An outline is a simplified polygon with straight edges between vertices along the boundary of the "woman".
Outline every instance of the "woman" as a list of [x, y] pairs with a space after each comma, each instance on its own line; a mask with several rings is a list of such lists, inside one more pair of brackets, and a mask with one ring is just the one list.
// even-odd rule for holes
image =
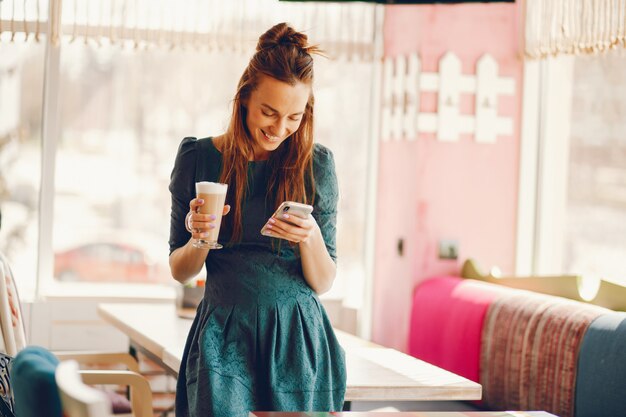
[[[313, 54], [320, 52], [316, 47], [307, 45], [307, 36], [282, 23], [273, 27], [260, 37], [255, 53], [241, 77], [235, 97], [230, 125], [224, 135], [205, 139], [185, 138], [179, 148], [171, 179], [172, 208], [170, 242], [170, 267], [174, 279], [184, 282], [197, 274], [205, 264], [207, 275], [205, 293], [188, 337], [179, 375], [176, 397], [176, 416], [247, 416], [250, 410], [305, 411], [341, 411], [345, 390], [344, 354], [336, 339], [326, 314], [316, 295], [329, 290], [336, 275], [336, 211], [338, 192], [332, 152], [313, 141]], [[227, 201], [219, 241], [227, 244], [220, 250], [199, 249], [192, 245], [194, 239], [206, 237], [216, 216], [199, 214], [196, 209], [204, 203], [195, 198], [194, 184], [197, 180], [228, 183]], [[314, 205], [314, 213], [306, 218], [290, 217], [292, 224], [270, 217], [280, 203], [288, 200]], [[265, 225], [272, 237], [260, 235]]]

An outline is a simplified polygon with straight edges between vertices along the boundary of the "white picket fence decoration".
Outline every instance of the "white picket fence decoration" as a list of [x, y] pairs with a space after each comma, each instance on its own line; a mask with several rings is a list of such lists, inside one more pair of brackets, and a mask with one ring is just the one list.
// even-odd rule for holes
[[[495, 143], [498, 135], [513, 135], [513, 122], [511, 117], [499, 117], [497, 113], [499, 95], [513, 95], [515, 91], [515, 80], [510, 77], [498, 77], [498, 62], [488, 54], [483, 55], [477, 62], [476, 75], [461, 74], [461, 60], [454, 53], [448, 52], [439, 61], [439, 73], [421, 73], [421, 62], [416, 54], [385, 58], [383, 64], [383, 84], [381, 118], [381, 137], [383, 141], [392, 140], [415, 140], [419, 133], [436, 133], [439, 141], [457, 142], [460, 134], [473, 134], [477, 143]], [[438, 92], [437, 113], [419, 113], [421, 92]], [[475, 115], [460, 114], [461, 94], [473, 94], [475, 98]]]

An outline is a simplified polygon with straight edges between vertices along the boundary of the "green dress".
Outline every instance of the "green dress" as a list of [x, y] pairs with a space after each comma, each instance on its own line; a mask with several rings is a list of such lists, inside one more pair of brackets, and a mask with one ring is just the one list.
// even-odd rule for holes
[[[243, 233], [241, 242], [231, 247], [210, 251], [205, 262], [207, 277], [204, 297], [199, 306], [187, 340], [177, 383], [176, 417], [247, 417], [249, 411], [340, 411], [343, 405], [346, 383], [344, 352], [338, 343], [324, 309], [317, 296], [305, 281], [297, 252], [283, 241], [278, 251], [271, 238], [260, 235], [260, 230], [273, 212], [273, 207], [266, 203], [268, 162], [264, 161], [249, 162], [248, 178], [249, 188], [242, 211]], [[195, 195], [195, 181], [218, 181], [223, 158], [210, 139], [185, 138], [180, 145], [171, 178], [170, 189], [172, 197], [170, 252], [184, 245], [191, 237], [183, 225], [190, 201]], [[332, 153], [326, 148], [316, 143], [313, 155], [313, 167], [316, 191], [313, 215], [320, 228], [330, 255], [335, 260], [337, 184]], [[222, 226], [218, 240], [223, 244], [230, 240], [229, 231]]]

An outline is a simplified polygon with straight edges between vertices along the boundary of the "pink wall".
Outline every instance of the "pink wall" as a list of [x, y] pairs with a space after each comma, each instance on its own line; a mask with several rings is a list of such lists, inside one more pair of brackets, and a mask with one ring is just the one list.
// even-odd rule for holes
[[[476, 258], [484, 269], [496, 264], [506, 273], [512, 273], [514, 266], [517, 197], [522, 64], [518, 57], [517, 8], [516, 4], [474, 4], [460, 5], [408, 6], [386, 6], [384, 31], [386, 56], [417, 52], [421, 58], [423, 71], [437, 71], [439, 58], [449, 50], [461, 58], [463, 73], [474, 74], [476, 62], [483, 54], [489, 53], [499, 62], [500, 74], [516, 79], [516, 96], [499, 96], [499, 115], [513, 117], [515, 135], [498, 137], [497, 144], [477, 144], [471, 135], [462, 136], [457, 143], [438, 142], [433, 134], [423, 134], [415, 141], [381, 142], [374, 297], [373, 338], [376, 342], [406, 351], [412, 291], [416, 283], [428, 277], [444, 274], [458, 275], [463, 260], [469, 257]], [[438, 260], [438, 239], [456, 239], [459, 243], [459, 261]], [[436, 93], [421, 95], [421, 111], [436, 112]], [[473, 95], [462, 95], [461, 113], [473, 114]], [[404, 239], [404, 257], [398, 254], [397, 241]]]

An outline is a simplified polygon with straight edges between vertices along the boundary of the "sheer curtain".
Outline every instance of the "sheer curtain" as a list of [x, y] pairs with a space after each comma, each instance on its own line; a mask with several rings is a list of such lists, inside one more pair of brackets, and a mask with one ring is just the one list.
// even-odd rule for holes
[[276, 0], [240, 0], [227, 2], [220, 0], [188, 0], [177, 2], [164, 0], [0, 0], [0, 35], [0, 39], [9, 42], [33, 37], [39, 39], [41, 34], [50, 32], [53, 42], [60, 38], [68, 42], [80, 41], [97, 45], [105, 43], [144, 48], [215, 50], [233, 50], [248, 54], [253, 50], [258, 35], [276, 22], [287, 21], [307, 33], [313, 42], [322, 44], [331, 57], [368, 60], [373, 58], [374, 16], [375, 5], [355, 3], [347, 4], [323, 3], [283, 3]]
[[619, 48], [624, 48], [626, 44], [626, 0], [526, 0], [524, 4], [525, 24], [525, 55], [530, 58], [542, 58], [548, 56], [560, 54], [589, 54]]
[[354, 4], [287, 4], [272, 0], [242, 0], [225, 2], [220, 0], [190, 0], [183, 2], [174, 2], [167, 0], [100, 0], [94, 1], [68, 0], [63, 3], [62, 21], [64, 34], [69, 34], [72, 40], [80, 37], [87, 41], [102, 42], [131, 41], [135, 47], [193, 48], [215, 50], [231, 49], [246, 52], [253, 48], [258, 35], [278, 21], [288, 21], [298, 28], [307, 32], [314, 42], [323, 43], [332, 55], [365, 56], [371, 49], [374, 27], [373, 12], [374, 8], [370, 5]]
[[32, 40], [39, 41], [48, 29], [48, 0], [0, 0], [0, 41], [9, 42]]

